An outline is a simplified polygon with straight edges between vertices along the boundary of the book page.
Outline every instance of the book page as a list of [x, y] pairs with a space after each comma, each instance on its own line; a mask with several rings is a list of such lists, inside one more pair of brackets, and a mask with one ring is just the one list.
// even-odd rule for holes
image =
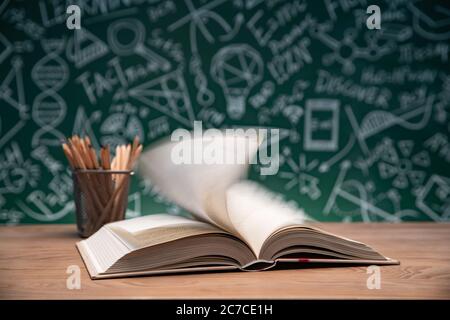
[[225, 233], [224, 231], [213, 226], [207, 223], [169, 214], [155, 214], [111, 223], [105, 226], [118, 236], [127, 246], [131, 250], [155, 245], [187, 237], [210, 233]]
[[297, 225], [301, 225], [311, 220], [302, 210], [300, 210], [279, 198], [280, 197], [264, 188], [255, 182], [249, 181], [242, 181], [230, 187], [227, 192], [227, 208], [230, 220], [239, 234], [248, 244], [257, 257], [259, 257], [262, 246], [265, 240], [276, 231], [286, 227]]
[[[209, 138], [195, 137], [181, 141], [165, 141], [145, 152], [141, 155], [139, 163], [139, 173], [145, 178], [149, 179], [153, 185], [157, 186], [160, 192], [169, 199], [205, 221], [216, 225], [223, 229], [235, 234], [236, 230], [229, 218], [226, 206], [226, 190], [246, 175], [249, 165], [249, 159], [255, 155], [258, 149], [259, 143], [258, 139], [252, 139], [246, 136], [235, 135], [226, 137], [218, 132], [216, 136], [210, 134]], [[191, 145], [192, 160], [202, 160], [201, 150], [196, 149], [199, 141], [203, 141], [203, 151], [210, 149], [220, 150], [225, 160], [229, 155], [244, 154], [246, 158], [241, 162], [235, 161], [233, 162], [208, 164], [203, 161], [194, 161], [194, 163], [176, 163], [172, 157], [184, 146]]]

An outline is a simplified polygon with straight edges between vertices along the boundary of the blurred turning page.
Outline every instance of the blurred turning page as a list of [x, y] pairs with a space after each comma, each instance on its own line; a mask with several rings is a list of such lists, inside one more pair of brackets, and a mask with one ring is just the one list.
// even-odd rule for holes
[[[228, 214], [226, 203], [226, 192], [230, 186], [246, 176], [250, 161], [256, 154], [261, 141], [258, 136], [234, 134], [223, 135], [223, 131], [217, 130], [205, 137], [186, 136], [180, 141], [165, 140], [142, 154], [139, 163], [139, 173], [144, 177], [150, 179], [151, 183], [157, 187], [161, 193], [171, 200], [192, 213], [202, 220], [206, 221], [230, 232], [237, 232]], [[207, 164], [208, 159], [204, 159], [214, 152], [222, 152], [216, 159], [223, 159], [222, 163]], [[186, 161], [180, 163], [179, 156], [184, 156]]]

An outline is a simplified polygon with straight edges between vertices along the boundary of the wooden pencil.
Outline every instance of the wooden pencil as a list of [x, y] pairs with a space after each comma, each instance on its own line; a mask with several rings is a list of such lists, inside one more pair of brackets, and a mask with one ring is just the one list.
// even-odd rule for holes
[[124, 173], [115, 173], [107, 174], [103, 172], [97, 175], [94, 171], [91, 173], [83, 173], [75, 174], [82, 192], [84, 192], [85, 210], [88, 217], [88, 222], [86, 225], [86, 233], [91, 234], [96, 231], [105, 223], [122, 219], [127, 207], [127, 196], [129, 181], [129, 173], [132, 169], [142, 151], [142, 146], [137, 135], [131, 144], [121, 145], [116, 146], [115, 151], [115, 156], [111, 159], [110, 145], [102, 146], [98, 153], [93, 147], [89, 136], [82, 137], [74, 135], [61, 145], [70, 167], [73, 171], [82, 170], [124, 171]]

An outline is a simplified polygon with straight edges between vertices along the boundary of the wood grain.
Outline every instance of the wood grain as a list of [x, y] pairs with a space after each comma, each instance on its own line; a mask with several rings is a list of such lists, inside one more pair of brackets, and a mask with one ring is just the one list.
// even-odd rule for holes
[[[319, 226], [334, 233], [367, 243], [387, 256], [402, 261], [400, 266], [381, 266], [381, 290], [368, 290], [366, 284], [367, 278], [366, 267], [337, 267], [290, 269], [261, 272], [230, 272], [141, 277], [121, 279], [90, 280], [84, 265], [75, 247], [75, 242], [79, 240], [74, 225], [41, 225], [8, 227], [4, 226], [0, 227], [0, 299], [43, 299], [148, 298], [231, 298], [235, 299], [256, 298], [284, 298], [291, 299], [306, 298], [359, 299], [402, 298], [450, 299], [450, 224], [444, 223], [366, 224], [342, 224], [324, 223]], [[69, 265], [78, 265], [81, 269], [81, 290], [66, 289], [67, 269]]]

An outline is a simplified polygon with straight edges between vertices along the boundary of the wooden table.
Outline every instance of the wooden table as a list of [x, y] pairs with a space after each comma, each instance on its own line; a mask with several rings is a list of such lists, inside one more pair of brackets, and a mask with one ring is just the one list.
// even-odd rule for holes
[[[0, 299], [82, 299], [105, 298], [246, 298], [283, 298], [287, 299], [312, 298], [348, 298], [352, 299], [387, 298], [427, 298], [450, 299], [450, 224], [446, 223], [362, 224], [345, 224], [325, 223], [320, 226], [326, 230], [367, 243], [387, 256], [400, 260], [401, 266], [381, 266], [381, 288], [369, 290], [366, 284], [368, 276], [366, 267], [335, 267], [302, 269], [276, 270], [264, 272], [231, 272], [143, 277], [91, 281], [74, 243], [79, 240], [75, 232], [75, 225], [42, 225], [9, 227], [5, 226], [0, 227]], [[78, 265], [81, 270], [81, 290], [70, 290], [66, 288], [67, 268], [71, 265]]]

